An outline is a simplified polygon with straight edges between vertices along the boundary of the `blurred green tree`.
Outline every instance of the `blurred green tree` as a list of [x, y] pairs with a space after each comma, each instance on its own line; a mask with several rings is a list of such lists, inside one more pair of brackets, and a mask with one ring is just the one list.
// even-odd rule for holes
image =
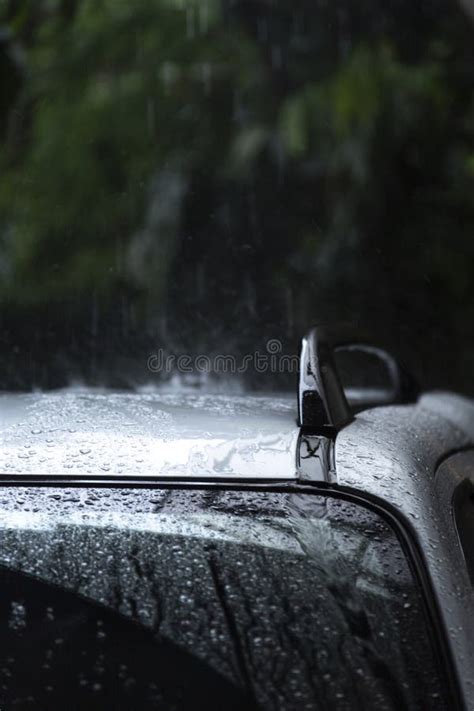
[[[0, 22], [8, 29], [1, 50], [0, 144], [0, 316], [4, 321], [3, 350], [20, 341], [25, 346], [33, 328], [42, 369], [35, 367], [24, 380], [51, 382], [43, 373], [59, 365], [48, 361], [52, 353], [67, 353], [87, 379], [104, 377], [116, 352], [135, 354], [161, 339], [176, 348], [249, 350], [267, 336], [280, 336], [290, 342], [313, 321], [356, 320], [426, 373], [428, 383], [470, 388], [463, 375], [474, 354], [473, 336], [466, 333], [473, 319], [474, 127], [472, 30], [458, 6], [435, 1], [426, 4], [401, 0], [386, 7], [374, 2], [276, 1], [271, 3], [222, 0], [100, 0], [11, 0], [0, 13]], [[63, 364], [64, 380], [71, 369]]]

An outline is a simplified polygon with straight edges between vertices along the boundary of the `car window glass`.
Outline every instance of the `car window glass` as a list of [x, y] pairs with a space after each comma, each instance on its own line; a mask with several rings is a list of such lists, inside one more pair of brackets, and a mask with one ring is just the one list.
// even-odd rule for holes
[[[1, 666], [4, 670], [3, 696], [11, 705], [33, 699], [56, 709], [67, 689], [85, 706], [95, 699], [102, 707], [129, 708], [132, 699], [151, 708], [193, 708], [196, 700], [208, 695], [211, 681], [217, 678], [215, 695], [207, 708], [222, 708], [222, 698], [227, 697], [240, 708], [393, 709], [448, 708], [429, 622], [413, 572], [394, 532], [378, 515], [359, 505], [310, 494], [66, 489], [4, 489], [0, 525], [0, 588], [3, 592]], [[183, 676], [169, 673], [169, 659], [182, 666]]]
[[454, 519], [460, 543], [463, 553], [467, 568], [471, 581], [474, 586], [474, 485], [471, 481], [465, 480], [457, 486], [454, 492], [452, 502]]

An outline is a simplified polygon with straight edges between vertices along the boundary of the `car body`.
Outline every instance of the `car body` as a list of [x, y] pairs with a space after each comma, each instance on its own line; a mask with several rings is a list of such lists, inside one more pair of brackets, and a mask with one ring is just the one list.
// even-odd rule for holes
[[[77, 566], [85, 542], [78, 544], [77, 530], [94, 524], [98, 542], [106, 543], [110, 525], [126, 538], [135, 530], [206, 540], [226, 541], [235, 545], [261, 545], [282, 551], [286, 545], [276, 541], [282, 533], [264, 518], [253, 521], [250, 510], [247, 526], [237, 527], [211, 508], [187, 517], [185, 526], [172, 516], [153, 523], [149, 512], [165, 510], [157, 503], [163, 495], [177, 496], [177, 516], [197, 496], [239, 495], [251, 491], [272, 512], [272, 496], [313, 494], [367, 507], [392, 525], [413, 567], [424, 597], [443, 672], [446, 697], [442, 704], [437, 690], [427, 708], [474, 708], [471, 672], [474, 662], [473, 590], [453, 516], [453, 493], [461, 483], [473, 478], [474, 404], [463, 397], [446, 394], [425, 394], [415, 404], [380, 407], [361, 412], [337, 433], [329, 467], [323, 473], [318, 457], [310, 456], [312, 437], [297, 425], [294, 399], [287, 396], [227, 396], [212, 394], [147, 391], [126, 393], [75, 388], [51, 393], [1, 394], [2, 425], [0, 470], [2, 487], [2, 570], [18, 571], [50, 585], [76, 591], [81, 599], [92, 599], [127, 616], [126, 606], [119, 591], [115, 602], [89, 580], [83, 591], [78, 583], [71, 584], [71, 567]], [[328, 695], [327, 706], [298, 696], [264, 697], [261, 689], [253, 700], [225, 689], [221, 693], [234, 699], [236, 707], [291, 708], [360, 708], [345, 692], [337, 702], [338, 669], [334, 669], [335, 696]], [[60, 545], [76, 550], [58, 577], [47, 551]], [[150, 601], [134, 602], [138, 619], [149, 606]], [[124, 568], [146, 564], [124, 555]], [[120, 501], [120, 493], [133, 497], [125, 511]], [[393, 707], [380, 696], [375, 708]], [[146, 583], [135, 570], [135, 589]], [[33, 595], [36, 600], [52, 594], [50, 589]], [[47, 563], [38, 563], [38, 544]], [[30, 541], [33, 536], [43, 536], [41, 545]], [[216, 689], [219, 683], [212, 677], [207, 684]], [[349, 668], [359, 664], [352, 656]], [[88, 568], [94, 567], [90, 550]], [[142, 700], [143, 708], [156, 707]], [[278, 573], [286, 577], [284, 565]]]

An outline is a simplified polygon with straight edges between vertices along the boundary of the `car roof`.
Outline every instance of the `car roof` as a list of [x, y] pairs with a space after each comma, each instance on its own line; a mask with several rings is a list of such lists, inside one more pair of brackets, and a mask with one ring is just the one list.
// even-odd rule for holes
[[[59, 391], [0, 395], [0, 474], [11, 475], [86, 476], [92, 474], [110, 476], [183, 477], [228, 477], [288, 479], [296, 477], [295, 455], [299, 431], [296, 423], [295, 398], [290, 395], [230, 395], [196, 392], [126, 392], [85, 388], [72, 388]], [[359, 413], [338, 435], [336, 447], [338, 482], [361, 486], [377, 481], [386, 482], [388, 472], [405, 459], [407, 469], [413, 468], [412, 458], [421, 457], [433, 463], [446, 452], [474, 443], [474, 403], [460, 396], [440, 393], [424, 395], [416, 405], [380, 407]], [[371, 475], [372, 469], [385, 471], [381, 479]], [[365, 462], [364, 473], [359, 466]]]
[[298, 434], [294, 401], [290, 396], [242, 396], [196, 393], [130, 392], [103, 391], [88, 389], [70, 389], [47, 393], [15, 394], [0, 394], [1, 425], [0, 473], [14, 475], [57, 475], [80, 476], [95, 475], [202, 477], [222, 476], [287, 478], [295, 476], [295, 451]]

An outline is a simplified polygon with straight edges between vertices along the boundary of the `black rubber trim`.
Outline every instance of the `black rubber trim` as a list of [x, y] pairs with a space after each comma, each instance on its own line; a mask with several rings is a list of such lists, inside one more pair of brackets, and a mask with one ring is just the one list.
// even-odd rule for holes
[[462, 695], [458, 675], [451, 655], [449, 642], [441, 614], [439, 603], [436, 597], [423, 553], [417, 541], [414, 527], [398, 510], [383, 499], [352, 488], [321, 482], [298, 481], [294, 478], [284, 480], [275, 478], [267, 480], [236, 477], [205, 477], [194, 480], [172, 477], [159, 479], [155, 477], [122, 477], [118, 478], [98, 476], [79, 479], [75, 477], [33, 476], [0, 476], [0, 487], [75, 488], [93, 487], [102, 488], [140, 488], [181, 490], [214, 489], [236, 491], [265, 491], [273, 493], [303, 493], [330, 496], [352, 502], [371, 510], [381, 517], [393, 530], [405, 554], [414, 577], [421, 591], [434, 651], [436, 655], [440, 677], [446, 690], [451, 710], [467, 711]]
[[79, 477], [74, 475], [70, 476], [32, 475], [0, 475], [0, 486], [27, 487], [65, 487], [82, 488], [86, 487], [109, 488], [173, 488], [186, 489], [215, 488], [248, 490], [249, 486], [264, 489], [277, 487], [298, 486], [300, 482], [294, 477], [289, 478], [271, 477], [266, 478], [234, 476], [187, 478], [176, 476], [163, 477], [151, 476], [95, 476]]

